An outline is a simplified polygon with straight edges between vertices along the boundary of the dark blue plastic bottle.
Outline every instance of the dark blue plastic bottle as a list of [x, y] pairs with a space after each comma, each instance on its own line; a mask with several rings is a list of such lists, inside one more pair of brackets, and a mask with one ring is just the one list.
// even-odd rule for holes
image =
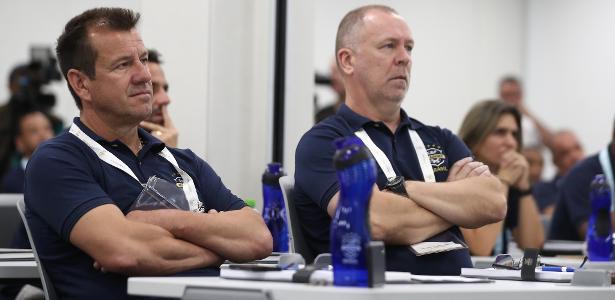
[[613, 260], [613, 242], [610, 210], [611, 204], [611, 191], [604, 175], [599, 173], [594, 178], [591, 184], [590, 193], [590, 199], [592, 210], [588, 223], [588, 229], [586, 234], [587, 250], [587, 254], [590, 261], [609, 261]]
[[371, 239], [369, 223], [369, 203], [376, 178], [376, 166], [371, 154], [358, 137], [349, 137], [336, 140], [335, 145], [337, 150], [334, 156], [334, 162], [340, 186], [340, 197], [336, 211], [331, 224], [330, 241], [335, 286], [347, 286], [368, 287], [369, 283], [367, 260], [367, 247]]
[[282, 170], [280, 163], [269, 163], [262, 177], [263, 191], [263, 210], [262, 215], [266, 224], [270, 231], [273, 239], [273, 252], [289, 252], [289, 247], [288, 228], [287, 224], [285, 208], [282, 192], [279, 183], [279, 178], [285, 175]]

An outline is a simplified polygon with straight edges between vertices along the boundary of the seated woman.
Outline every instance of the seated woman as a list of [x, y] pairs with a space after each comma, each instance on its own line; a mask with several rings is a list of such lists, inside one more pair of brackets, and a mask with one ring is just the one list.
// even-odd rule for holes
[[498, 236], [502, 235], [502, 250], [495, 252], [508, 253], [508, 230], [512, 231], [512, 236], [520, 249], [531, 248], [540, 248], [544, 241], [544, 231], [537, 206], [531, 192], [531, 188], [529, 176], [529, 164], [519, 151], [522, 144], [521, 127], [521, 115], [516, 108], [500, 100], [481, 101], [473, 106], [464, 119], [458, 135], [466, 144], [475, 155], [475, 159], [488, 165], [492, 173], [498, 176], [502, 183], [502, 192], [508, 195], [508, 208], [506, 220], [475, 229], [461, 229], [472, 255], [481, 256], [493, 255]]

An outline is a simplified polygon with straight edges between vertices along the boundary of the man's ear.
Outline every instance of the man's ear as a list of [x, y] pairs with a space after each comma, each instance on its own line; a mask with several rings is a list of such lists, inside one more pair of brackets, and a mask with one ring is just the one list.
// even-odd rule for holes
[[81, 99], [87, 101], [91, 100], [91, 95], [89, 90], [89, 86], [90, 78], [86, 75], [80, 71], [75, 69], [70, 69], [67, 74], [67, 79], [70, 85], [75, 92], [79, 97]]
[[354, 71], [354, 54], [352, 50], [348, 48], [340, 48], [342, 49], [338, 50], [337, 57], [340, 69], [343, 74], [349, 75], [353, 73]]

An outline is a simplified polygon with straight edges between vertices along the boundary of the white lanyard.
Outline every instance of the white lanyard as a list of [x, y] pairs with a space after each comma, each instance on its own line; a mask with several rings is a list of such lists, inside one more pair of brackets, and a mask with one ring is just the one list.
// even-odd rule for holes
[[599, 156], [599, 160], [604, 173], [609, 185], [611, 192], [611, 212], [615, 212], [615, 183], [613, 175], [613, 172], [610, 161], [608, 147], [600, 152]]
[[[133, 178], [142, 185], [142, 184], [138, 178], [130, 168], [122, 161], [83, 132], [77, 125], [73, 123], [68, 131], [85, 143], [88, 147], [92, 149], [101, 160], [121, 170]], [[188, 174], [180, 168], [176, 160], [170, 151], [166, 147], [158, 154], [170, 162], [182, 178], [183, 182], [182, 187], [183, 191], [187, 198], [191, 211], [198, 212], [201, 206], [201, 202], [199, 201], [194, 182]]]
[[[408, 132], [416, 153], [425, 182], [436, 182], [435, 176], [427, 150], [422, 140], [415, 130], [409, 129]], [[355, 135], [360, 138], [372, 154], [388, 180], [392, 180], [397, 176], [389, 160], [382, 150], [376, 146], [364, 129], [361, 129], [355, 132]]]

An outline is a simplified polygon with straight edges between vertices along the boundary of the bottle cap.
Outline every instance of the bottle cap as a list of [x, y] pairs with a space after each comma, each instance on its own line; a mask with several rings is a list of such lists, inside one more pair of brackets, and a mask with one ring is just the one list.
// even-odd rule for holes
[[247, 198], [243, 201], [247, 204], [246, 205], [252, 208], [255, 208], [256, 206], [256, 201], [253, 199]]
[[282, 167], [281, 163], [277, 162], [272, 162], [267, 165], [267, 172], [274, 174], [276, 173], [280, 173], [282, 168]]
[[359, 138], [354, 136], [350, 137], [346, 137], [335, 139], [334, 143], [337, 149], [334, 155], [333, 159], [334, 165], [337, 170], [341, 170], [349, 167], [361, 161], [366, 160], [373, 159], [371, 153]]
[[273, 162], [268, 164], [266, 169], [262, 176], [262, 183], [268, 185], [278, 186], [279, 184], [279, 178], [285, 175], [285, 173], [283, 172], [281, 163], [277, 162]]

